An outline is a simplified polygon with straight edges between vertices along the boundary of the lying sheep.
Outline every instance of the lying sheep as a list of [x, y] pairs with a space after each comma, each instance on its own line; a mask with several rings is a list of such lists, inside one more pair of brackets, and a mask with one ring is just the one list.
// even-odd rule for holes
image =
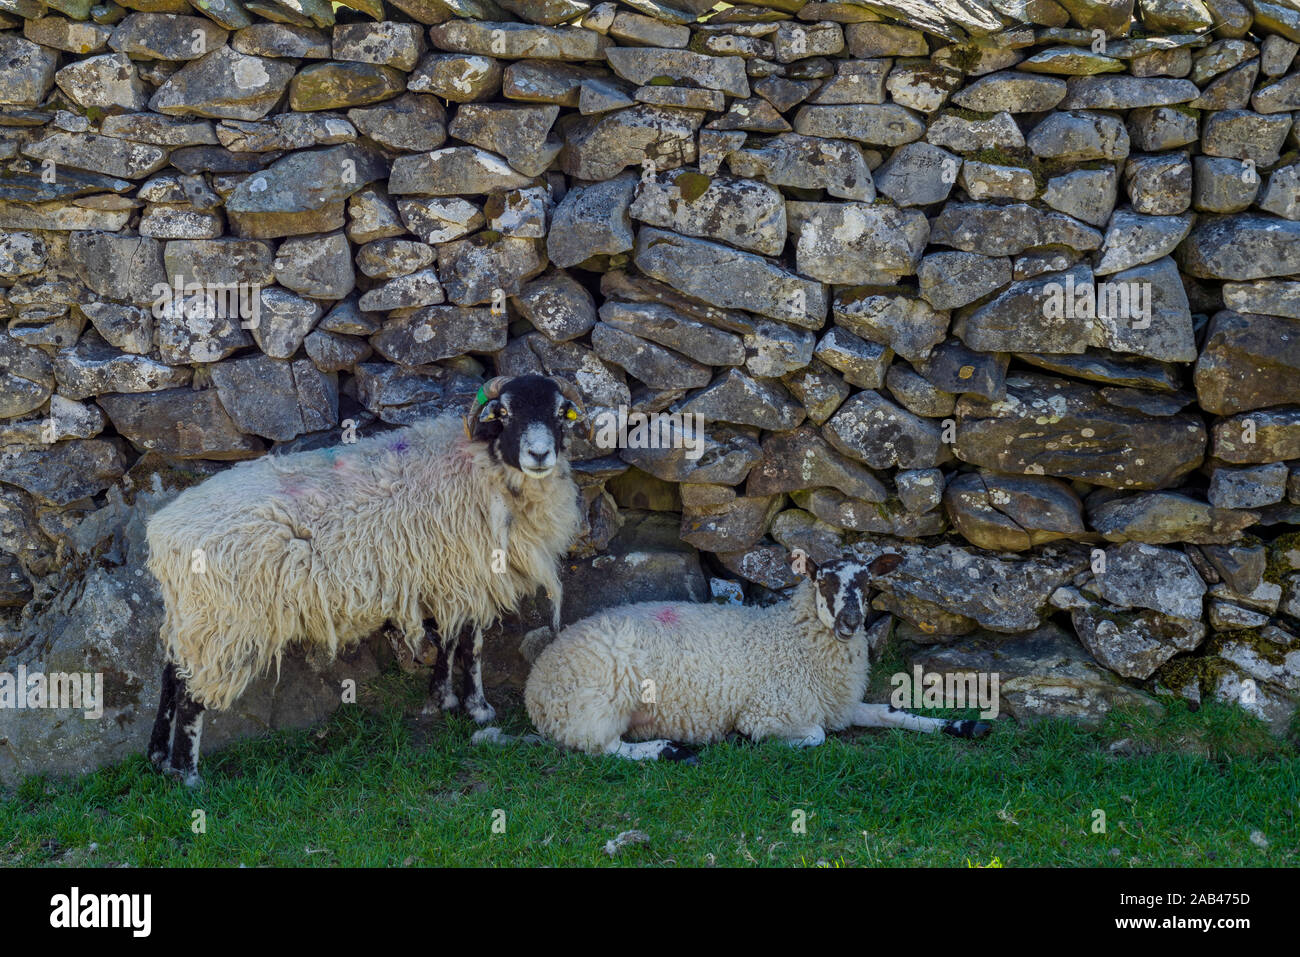
[[578, 495], [565, 454], [568, 424], [579, 416], [575, 390], [541, 375], [487, 382], [464, 421], [450, 414], [348, 445], [282, 456], [269, 456], [233, 467], [184, 492], [148, 523], [149, 569], [161, 584], [166, 611], [161, 632], [167, 656], [160, 707], [149, 746], [150, 760], [195, 785], [204, 709], [224, 710], [295, 641], [320, 646], [333, 656], [388, 623], [418, 655], [429, 618], [444, 638], [435, 678], [441, 685], [443, 707], [455, 707], [450, 665], [463, 628], [475, 634], [465, 665], [465, 706], [480, 723], [495, 715], [483, 694], [478, 657], [483, 629], [544, 587], [558, 612], [561, 591], [557, 563], [580, 529]]
[[[868, 644], [863, 629], [871, 579], [897, 567], [899, 556], [885, 555], [867, 567], [853, 559], [829, 562], [798, 586], [791, 600], [772, 607], [647, 602], [619, 607], [568, 626], [538, 658], [525, 688], [527, 712], [543, 736], [563, 746], [594, 754], [611, 754], [634, 760], [690, 757], [683, 745], [715, 742], [734, 730], [755, 740], [774, 736], [796, 747], [821, 745], [826, 733], [854, 726], [903, 728], [926, 732], [941, 731], [961, 737], [982, 737], [990, 728], [984, 721], [931, 719], [862, 700], [869, 677]], [[477, 733], [478, 741], [504, 739], [495, 728]]]

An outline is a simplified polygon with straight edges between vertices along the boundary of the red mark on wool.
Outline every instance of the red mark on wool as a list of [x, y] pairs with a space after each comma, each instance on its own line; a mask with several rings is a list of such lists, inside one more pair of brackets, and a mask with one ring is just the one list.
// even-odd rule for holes
[[664, 624], [678, 624], [680, 619], [675, 610], [671, 607], [665, 607], [655, 614], [654, 619]]

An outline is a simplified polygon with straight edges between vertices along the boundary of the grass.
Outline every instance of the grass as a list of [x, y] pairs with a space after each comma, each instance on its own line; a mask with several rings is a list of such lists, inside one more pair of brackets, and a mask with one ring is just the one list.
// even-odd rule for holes
[[[984, 742], [877, 730], [837, 735], [815, 750], [794, 751], [779, 744], [722, 744], [703, 749], [697, 767], [567, 755], [547, 746], [472, 747], [468, 719], [428, 720], [411, 715], [410, 686], [388, 677], [399, 693], [377, 710], [347, 706], [319, 728], [251, 739], [204, 758], [205, 785], [192, 793], [154, 774], [141, 756], [81, 778], [53, 781], [35, 777], [0, 795], [0, 865], [265, 866], [598, 865], [775, 866], [1190, 866], [1300, 864], [1300, 758], [1237, 709], [1211, 705], [1194, 714], [1175, 704], [1161, 720], [1137, 714], [1115, 715], [1097, 732], [1054, 721], [1023, 728], [1004, 720]], [[634, 828], [649, 836], [611, 858], [601, 850], [607, 840]], [[527, 717], [516, 703], [502, 714], [507, 728], [524, 730]], [[1105, 813], [1105, 832], [1094, 832], [1097, 809]], [[1125, 757], [1107, 746], [1126, 739]]]

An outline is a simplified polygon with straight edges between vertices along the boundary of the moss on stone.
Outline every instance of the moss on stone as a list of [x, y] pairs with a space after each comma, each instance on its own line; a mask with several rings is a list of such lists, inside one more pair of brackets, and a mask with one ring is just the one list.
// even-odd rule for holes
[[712, 178], [704, 174], [692, 171], [684, 171], [677, 174], [673, 183], [678, 187], [682, 200], [688, 203], [692, 203], [701, 197], [708, 189], [712, 182]]

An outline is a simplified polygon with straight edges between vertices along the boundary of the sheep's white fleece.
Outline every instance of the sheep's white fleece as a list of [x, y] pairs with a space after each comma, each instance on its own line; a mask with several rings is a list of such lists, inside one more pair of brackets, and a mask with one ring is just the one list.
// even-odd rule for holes
[[[539, 481], [491, 460], [485, 444], [467, 439], [460, 417], [447, 415], [351, 444], [284, 456], [267, 456], [231, 468], [184, 492], [148, 523], [149, 568], [161, 584], [165, 607], [161, 639], [195, 699], [209, 708], [224, 709], [293, 642], [309, 642], [336, 654], [391, 620], [414, 652], [423, 637], [423, 618], [434, 618], [442, 635], [457, 635], [466, 623], [484, 627], [544, 586], [558, 607], [561, 591], [556, 564], [580, 528], [579, 498], [563, 456], [550, 476]], [[505, 551], [506, 571], [493, 572], [493, 550]], [[203, 572], [192, 570], [195, 551], [202, 549]]]
[[[608, 752], [622, 736], [635, 740], [663, 738], [701, 745], [718, 740], [734, 729], [755, 738], [797, 736], [816, 726], [835, 731], [849, 726], [854, 709], [863, 699], [869, 675], [868, 642], [862, 631], [847, 641], [838, 640], [817, 616], [814, 585], [804, 580], [789, 601], [769, 607], [653, 602], [625, 605], [582, 620], [566, 628], [538, 657], [527, 683], [524, 700], [538, 731], [560, 745], [593, 753]], [[654, 703], [644, 701], [652, 688]]]

